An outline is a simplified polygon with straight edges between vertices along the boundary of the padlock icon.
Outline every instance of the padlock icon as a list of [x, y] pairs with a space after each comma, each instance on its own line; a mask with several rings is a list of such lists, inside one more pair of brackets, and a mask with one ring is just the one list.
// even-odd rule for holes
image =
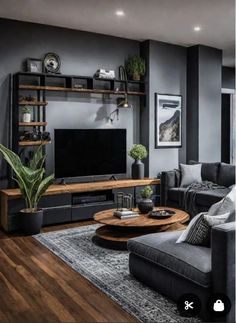
[[224, 305], [224, 303], [219, 299], [214, 303], [213, 310], [216, 312], [223, 312], [225, 308]]

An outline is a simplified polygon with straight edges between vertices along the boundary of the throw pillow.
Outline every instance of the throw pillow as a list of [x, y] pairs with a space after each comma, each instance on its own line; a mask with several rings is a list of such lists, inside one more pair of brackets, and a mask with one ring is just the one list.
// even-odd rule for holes
[[184, 164], [180, 164], [181, 176], [181, 187], [185, 187], [188, 186], [193, 183], [202, 183], [201, 170], [202, 165], [201, 164], [189, 165]]
[[229, 213], [229, 217], [226, 222], [230, 222], [235, 221], [235, 213], [236, 193], [236, 185], [234, 185], [232, 189], [223, 199], [216, 203], [212, 205], [208, 211], [208, 215], [213, 216], [220, 215], [225, 213]]
[[215, 216], [211, 216], [203, 212], [193, 218], [186, 229], [179, 238], [176, 242], [177, 243], [181, 243], [183, 242], [188, 243], [194, 245], [206, 246], [209, 247], [210, 245], [211, 233], [211, 227], [213, 227], [217, 225], [225, 223], [229, 216], [229, 212], [224, 214]]

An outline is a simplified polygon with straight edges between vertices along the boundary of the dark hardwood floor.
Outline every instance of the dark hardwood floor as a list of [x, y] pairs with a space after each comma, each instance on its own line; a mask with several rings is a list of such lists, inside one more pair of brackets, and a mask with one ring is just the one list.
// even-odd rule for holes
[[[31, 237], [26, 237], [15, 234], [11, 235], [0, 231], [0, 322], [22, 323], [47, 322], [55, 323], [58, 322], [137, 322], [137, 320], [126, 312], [118, 305], [87, 280], [71, 268], [47, 249]], [[84, 225], [92, 224], [93, 221], [42, 228], [42, 232], [54, 231]]]

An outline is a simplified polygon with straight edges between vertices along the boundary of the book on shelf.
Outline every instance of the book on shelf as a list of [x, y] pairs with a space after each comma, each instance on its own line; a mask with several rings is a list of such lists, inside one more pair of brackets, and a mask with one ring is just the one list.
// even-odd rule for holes
[[123, 210], [121, 211], [117, 210], [115, 211], [114, 212], [114, 216], [116, 216], [116, 217], [121, 219], [128, 218], [136, 217], [140, 215], [138, 212], [130, 210]]

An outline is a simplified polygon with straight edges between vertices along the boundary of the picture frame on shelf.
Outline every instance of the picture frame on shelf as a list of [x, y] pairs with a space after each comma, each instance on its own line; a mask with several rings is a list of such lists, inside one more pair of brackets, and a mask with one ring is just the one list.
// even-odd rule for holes
[[27, 58], [27, 62], [26, 60], [27, 66], [27, 72], [36, 73], [43, 73], [43, 61], [42, 59], [32, 58]]
[[166, 148], [178, 148], [182, 146], [182, 95], [165, 94], [155, 93], [155, 149]]

